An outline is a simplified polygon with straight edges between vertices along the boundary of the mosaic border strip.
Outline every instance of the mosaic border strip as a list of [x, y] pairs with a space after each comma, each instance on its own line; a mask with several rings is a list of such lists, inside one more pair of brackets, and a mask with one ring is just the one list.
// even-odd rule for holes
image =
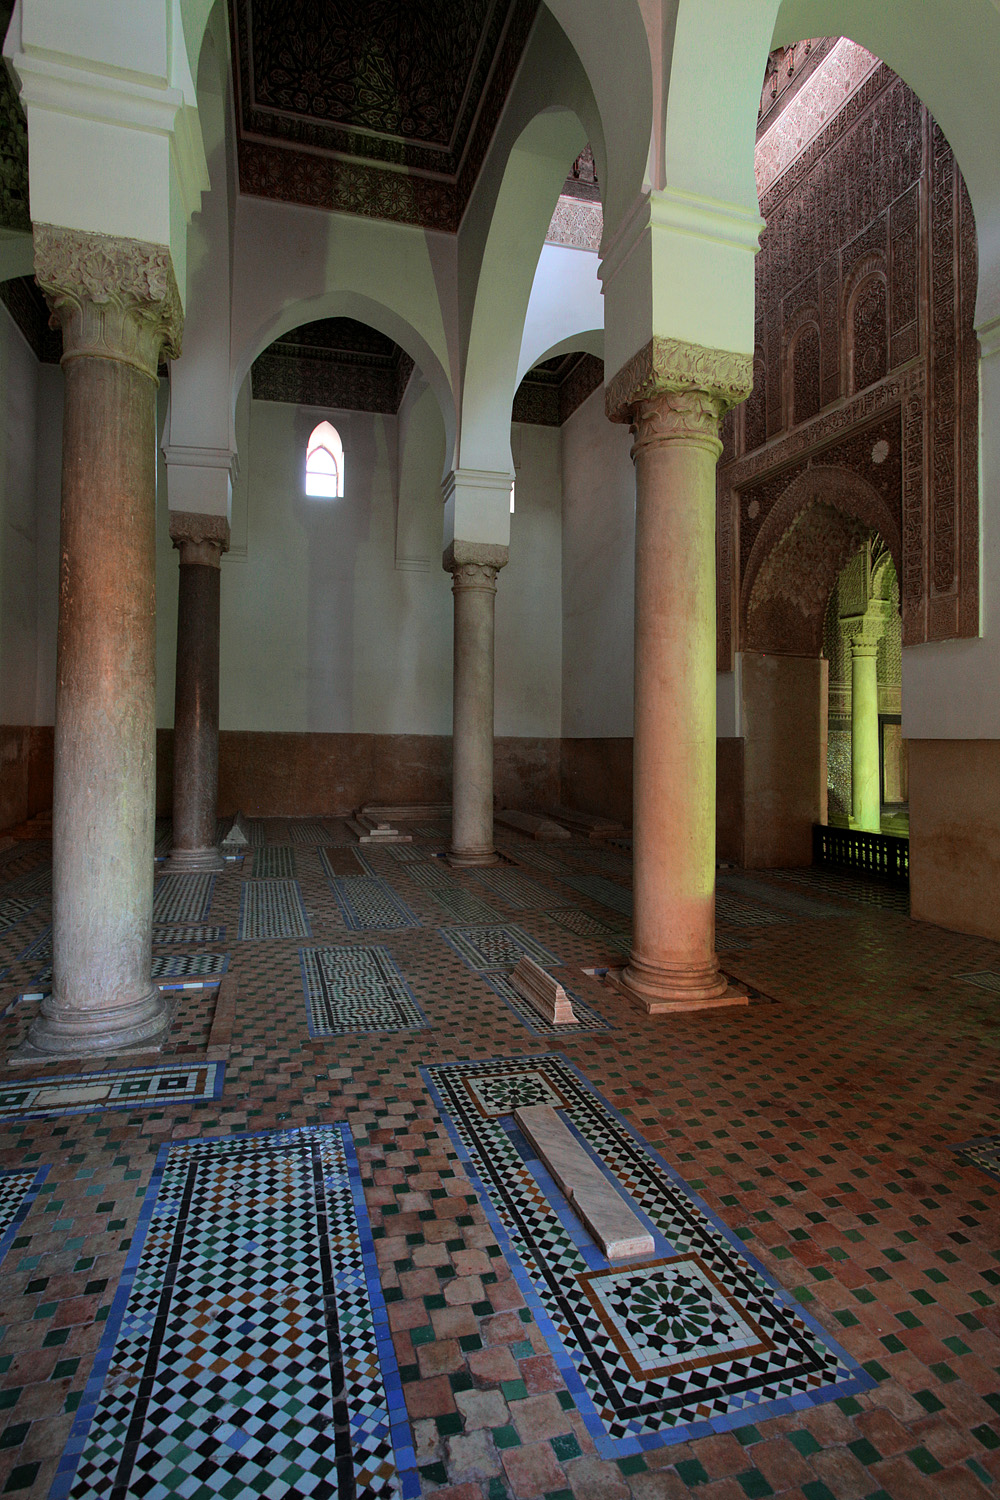
[[[872, 1389], [875, 1382], [763, 1267], [736, 1236], [564, 1055], [551, 1053], [425, 1066], [419, 1069], [524, 1297], [601, 1457], [620, 1458], [722, 1432]], [[594, 1158], [630, 1194], [633, 1208], [646, 1218], [657, 1245], [654, 1259], [662, 1260], [665, 1243], [673, 1247], [669, 1259], [691, 1261], [736, 1285], [742, 1303], [765, 1309], [777, 1339], [811, 1350], [814, 1372], [768, 1370], [768, 1358], [750, 1348], [743, 1356], [746, 1381], [733, 1370], [739, 1354], [701, 1359], [694, 1365], [674, 1362], [670, 1376], [653, 1371], [646, 1392], [636, 1385], [620, 1342], [593, 1308], [584, 1327], [593, 1294], [578, 1294], [581, 1264], [613, 1281], [617, 1272], [627, 1276], [630, 1266], [609, 1267], [590, 1242], [584, 1251], [553, 1201], [546, 1197], [510, 1135], [493, 1124], [513, 1106], [510, 1093], [502, 1105], [489, 1103], [489, 1076], [531, 1074], [543, 1070], [543, 1087], [522, 1088], [522, 1102], [548, 1102], [564, 1109], [564, 1118]], [[487, 1189], [485, 1173], [499, 1183], [506, 1169], [508, 1189]], [[753, 1399], [747, 1380], [752, 1369], [764, 1400]], [[718, 1395], [710, 1395], [710, 1370], [719, 1370]], [[531, 1270], [532, 1240], [542, 1260]], [[479, 1149], [463, 1114], [481, 1134]], [[482, 1076], [488, 1092], [474, 1088], [475, 1077]], [[825, 1381], [819, 1370], [824, 1360], [830, 1373]], [[606, 1409], [602, 1418], [594, 1393]]]
[[963, 1164], [973, 1167], [983, 1172], [996, 1180], [1000, 1181], [1000, 1134], [978, 1137], [947, 1148], [958, 1155]]
[[[271, 1147], [271, 1156], [311, 1144], [314, 1222], [324, 1293], [316, 1305], [325, 1311], [336, 1297], [336, 1318], [325, 1319], [326, 1343], [337, 1364], [332, 1380], [335, 1429], [325, 1408], [315, 1421], [316, 1442], [323, 1436], [336, 1455], [328, 1478], [299, 1472], [313, 1483], [301, 1490], [294, 1479], [294, 1457], [282, 1460], [293, 1469], [292, 1488], [275, 1471], [284, 1443], [270, 1451], [265, 1438], [291, 1376], [257, 1360], [278, 1388], [239, 1408], [241, 1442], [227, 1442], [226, 1424], [216, 1423], [208, 1398], [202, 1408], [205, 1424], [214, 1423], [212, 1433], [179, 1421], [168, 1394], [159, 1403], [175, 1429], [164, 1436], [170, 1450], [161, 1461], [175, 1467], [188, 1425], [190, 1433], [210, 1440], [217, 1433], [218, 1464], [232, 1476], [213, 1493], [288, 1494], [336, 1494], [342, 1492], [336, 1465], [350, 1462], [343, 1489], [367, 1500], [415, 1500], [421, 1489], [412, 1434], [387, 1315], [353, 1136], [345, 1123], [207, 1139], [195, 1138], [161, 1145], [94, 1364], [51, 1489], [49, 1500], [101, 1500], [131, 1492], [134, 1479], [145, 1480], [143, 1492], [156, 1489], [156, 1452], [139, 1468], [140, 1438], [134, 1435], [134, 1406], [128, 1410], [113, 1372], [116, 1349], [127, 1359], [130, 1338], [141, 1347], [156, 1324], [153, 1303], [163, 1304], [164, 1287], [175, 1285], [177, 1260], [168, 1261], [161, 1245], [180, 1216], [185, 1198], [170, 1189], [171, 1176], [191, 1180], [202, 1158], [238, 1162]], [[128, 1432], [134, 1451], [126, 1482], [112, 1485], [99, 1474], [102, 1416]], [[248, 1442], [260, 1451], [259, 1482], [248, 1485], [235, 1475]], [[285, 1424], [297, 1444], [307, 1437], [305, 1400]], [[166, 1353], [161, 1336], [150, 1382]], [[154, 1394], [147, 1386], [140, 1394], [151, 1402]], [[309, 1371], [320, 1384], [320, 1370]]]
[[153, 944], [169, 944], [181, 942], [206, 943], [226, 941], [226, 926], [153, 925]]
[[157, 955], [152, 958], [151, 971], [151, 979], [156, 980], [201, 975], [221, 975], [228, 971], [230, 959], [228, 954], [197, 954], [173, 954]]
[[574, 1035], [594, 1031], [609, 1031], [617, 1029], [581, 998], [579, 994], [566, 988], [579, 1021], [577, 1025], [556, 1024], [548, 1021], [514, 989], [506, 971], [484, 971], [480, 975], [517, 1018], [529, 1031], [538, 1036]]
[[[49, 1165], [38, 1168], [16, 1168], [0, 1171], [0, 1263], [1, 1265], [28, 1214], [49, 1171]], [[22, 1187], [18, 1193], [19, 1182]]]
[[981, 970], [952, 976], [953, 980], [974, 986], [982, 990], [995, 994], [1000, 993], [1000, 972], [993, 970]]
[[[309, 1036], [318, 1039], [333, 1036], [394, 1032], [430, 1028], [430, 1023], [388, 949], [382, 946], [328, 946], [299, 949], [299, 957]], [[325, 971], [323, 961], [328, 955], [341, 974], [333, 977]], [[396, 1007], [392, 1025], [385, 1025], [385, 1007]], [[353, 1010], [356, 1018], [354, 1025], [347, 1023]], [[366, 1024], [364, 1014], [367, 1008], [372, 1024]]]
[[[39, 1119], [104, 1111], [185, 1103], [211, 1102], [222, 1097], [226, 1065], [224, 1061], [200, 1061], [196, 1062], [161, 1063], [153, 1066], [81, 1074], [48, 1076], [0, 1084], [0, 1122]], [[185, 1080], [182, 1087], [164, 1092], [129, 1093], [130, 1088], [147, 1080], [154, 1085], [161, 1080], [168, 1085], [171, 1079]], [[68, 1095], [68, 1103], [60, 1104], [59, 1095]], [[80, 1096], [89, 1092], [90, 1097], [85, 1099]]]

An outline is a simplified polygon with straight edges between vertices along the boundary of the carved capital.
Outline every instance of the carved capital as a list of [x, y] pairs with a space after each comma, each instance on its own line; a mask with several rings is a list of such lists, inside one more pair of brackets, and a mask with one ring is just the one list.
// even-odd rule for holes
[[722, 450], [719, 428], [723, 407], [717, 398], [702, 391], [663, 392], [634, 404], [631, 413], [631, 430], [634, 440], [631, 452], [634, 461], [641, 449], [675, 441], [699, 444], [709, 449], [716, 460]]
[[174, 547], [180, 551], [181, 565], [196, 564], [220, 568], [222, 552], [228, 551], [230, 543], [230, 526], [225, 516], [182, 511], [172, 511], [169, 520], [169, 528]]
[[63, 364], [80, 357], [114, 359], [134, 366], [155, 379], [161, 352], [172, 358], [179, 356], [183, 314], [169, 251], [166, 246], [46, 224], [33, 225], [36, 280], [50, 307], [52, 326], [63, 327]]
[[840, 622], [841, 627], [850, 641], [852, 652], [856, 655], [874, 655], [878, 645], [886, 630], [894, 608], [891, 600], [872, 599], [864, 615], [842, 616]]
[[606, 389], [606, 413], [612, 421], [632, 422], [633, 407], [665, 393], [701, 392], [719, 403], [719, 416], [747, 398], [753, 386], [753, 355], [713, 349], [655, 335], [609, 382]]
[[[463, 574], [462, 582], [452, 585], [463, 587], [491, 587], [495, 592], [497, 572], [508, 562], [509, 548], [503, 544], [477, 543], [457, 539], [450, 542], [443, 554], [442, 562], [445, 570], [452, 572], [457, 581], [459, 572]], [[476, 575], [466, 570], [486, 569], [492, 574], [492, 581], [488, 586], [485, 582], [476, 584], [473, 580]]]

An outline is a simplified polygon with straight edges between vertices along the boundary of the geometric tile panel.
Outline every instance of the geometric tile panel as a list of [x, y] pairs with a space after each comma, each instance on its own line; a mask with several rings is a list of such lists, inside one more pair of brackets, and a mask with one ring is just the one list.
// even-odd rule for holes
[[320, 845], [329, 842], [329, 831], [320, 821], [310, 820], [290, 820], [289, 825], [290, 836], [293, 843], [313, 845]]
[[35, 960], [52, 964], [52, 929], [50, 924], [44, 928], [18, 956], [20, 962]]
[[331, 946], [299, 949], [309, 1034], [315, 1037], [422, 1029], [428, 1026], [427, 1020], [387, 949], [379, 946]]
[[154, 890], [153, 913], [153, 922], [201, 922], [207, 918], [212, 899], [215, 877], [211, 874], [167, 874], [158, 879]]
[[493, 896], [499, 898], [504, 905], [513, 909], [537, 908], [551, 898], [552, 893], [519, 872], [501, 867], [475, 870], [472, 877], [487, 887]]
[[305, 910], [298, 881], [273, 879], [243, 882], [242, 887], [238, 934], [239, 939], [311, 937], [311, 929]]
[[156, 979], [175, 978], [194, 975], [221, 974], [227, 971], [230, 957], [225, 954], [168, 954], [153, 957], [152, 961], [151, 978]]
[[15, 896], [8, 896], [0, 901], [0, 933], [5, 932], [22, 920], [33, 909], [37, 902]]
[[384, 880], [360, 875], [331, 880], [334, 895], [346, 925], [353, 930], [382, 930], [418, 927], [420, 922], [410, 909], [396, 896], [392, 889]]
[[252, 871], [252, 878], [295, 878], [297, 873], [295, 865], [295, 857], [293, 847], [274, 845], [257, 847], [254, 852]]
[[153, 926], [153, 944], [160, 944], [186, 942], [197, 943], [220, 942], [225, 940], [226, 926]]
[[577, 908], [570, 907], [547, 911], [545, 915], [559, 925], [580, 936], [598, 938], [607, 947], [628, 955], [631, 949], [631, 940], [627, 933]]
[[41, 1118], [98, 1111], [214, 1099], [221, 1098], [226, 1066], [220, 1061], [187, 1064], [160, 1064], [150, 1067], [38, 1078], [0, 1084], [0, 1119], [8, 1120]]
[[0, 1263], [4, 1258], [35, 1199], [48, 1171], [48, 1166], [37, 1170], [31, 1167], [0, 1171]]
[[631, 917], [633, 905], [631, 892], [604, 877], [595, 875], [573, 875], [563, 872], [558, 877], [563, 884], [599, 903], [624, 915]]
[[482, 972], [482, 977], [530, 1031], [538, 1035], [574, 1034], [585, 1031], [615, 1029], [574, 992], [567, 991], [577, 1018], [577, 1024], [556, 1024], [548, 1020], [515, 990], [506, 971], [493, 972]]
[[[532, 1311], [601, 1457], [618, 1458], [748, 1425], [870, 1388], [875, 1383], [783, 1290], [776, 1288], [738, 1240], [560, 1054], [427, 1066], [421, 1070]], [[611, 1266], [581, 1226], [510, 1119], [515, 1108], [530, 1102], [550, 1102], [589, 1149], [653, 1234], [655, 1253], [638, 1264]]]
[[178, 1142], [162, 1147], [96, 1361], [50, 1494], [50, 1500], [108, 1500], [112, 1497], [342, 1497], [377, 1500], [418, 1495], [420, 1484], [350, 1131], [346, 1125], [319, 1125], [255, 1135]]
[[975, 1167], [1000, 1180], [1000, 1135], [991, 1135], [970, 1140], [950, 1148], [957, 1153], [964, 1163]]
[[756, 926], [787, 922], [789, 917], [772, 909], [767, 909], [754, 903], [749, 903], [727, 893], [716, 890], [716, 919], [720, 924], [737, 927]]
[[462, 886], [451, 871], [437, 864], [424, 864], [408, 867], [406, 873], [409, 878], [425, 889], [430, 898], [456, 921], [472, 923], [494, 923], [500, 921], [500, 916], [492, 907]]
[[498, 850], [508, 859], [515, 860], [517, 864], [526, 864], [547, 873], [555, 875], [561, 879], [567, 872], [566, 864], [556, 856], [537, 849], [529, 845], [519, 846], [515, 849], [504, 846]]
[[438, 929], [441, 936], [475, 972], [514, 968], [523, 956], [527, 955], [543, 966], [551, 964], [559, 965], [562, 961], [515, 924], [491, 926], [442, 927]]
[[5, 897], [15, 897], [27, 899], [32, 897], [49, 895], [51, 891], [52, 877], [51, 863], [43, 863], [33, 870], [10, 881], [6, 887]]
[[747, 896], [768, 906], [794, 913], [799, 916], [810, 918], [843, 917], [849, 914], [845, 908], [785, 890], [768, 881], [756, 879], [742, 873], [718, 877], [716, 887]]

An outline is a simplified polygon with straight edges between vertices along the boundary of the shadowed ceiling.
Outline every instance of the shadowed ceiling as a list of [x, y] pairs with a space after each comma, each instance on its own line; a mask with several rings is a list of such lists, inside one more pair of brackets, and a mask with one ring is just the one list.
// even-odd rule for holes
[[538, 0], [230, 0], [239, 139], [240, 184], [243, 192], [451, 231], [456, 231], [504, 103], [538, 6]]

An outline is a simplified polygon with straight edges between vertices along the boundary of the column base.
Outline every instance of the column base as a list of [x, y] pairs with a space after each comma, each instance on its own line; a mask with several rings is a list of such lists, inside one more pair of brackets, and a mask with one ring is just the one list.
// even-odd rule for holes
[[82, 1010], [62, 1007], [54, 995], [42, 1002], [41, 1012], [33, 1022], [24, 1043], [11, 1058], [11, 1062], [55, 1061], [61, 1059], [85, 1059], [138, 1051], [157, 1051], [166, 1039], [174, 1006], [173, 999], [154, 984], [140, 999], [119, 1006]]
[[219, 848], [214, 846], [200, 849], [186, 849], [172, 848], [164, 862], [164, 869], [171, 873], [196, 873], [220, 871], [226, 869], [226, 861]]
[[677, 967], [670, 970], [639, 964], [633, 960], [622, 969], [608, 969], [606, 981], [649, 1016], [729, 1006], [745, 1006], [749, 1004], [748, 994], [733, 984], [716, 968], [705, 966]]
[[494, 865], [500, 862], [500, 855], [494, 850], [449, 850], [445, 856], [448, 863], [453, 867], [462, 868]]

